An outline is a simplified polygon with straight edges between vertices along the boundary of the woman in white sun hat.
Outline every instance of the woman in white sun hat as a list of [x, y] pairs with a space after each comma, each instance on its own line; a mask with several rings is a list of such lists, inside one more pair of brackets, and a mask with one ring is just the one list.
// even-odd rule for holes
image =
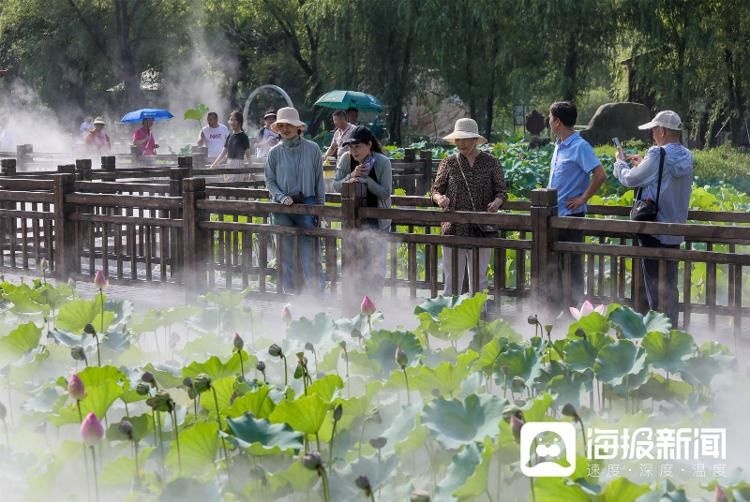
[[[479, 150], [477, 146], [488, 141], [478, 133], [477, 123], [471, 118], [463, 118], [456, 121], [453, 132], [442, 139], [457, 146], [457, 152], [441, 161], [431, 192], [432, 201], [444, 210], [476, 211], [495, 213], [507, 199], [507, 191], [502, 167], [498, 159], [487, 152]], [[469, 273], [469, 287], [471, 294], [488, 288], [486, 272], [490, 256], [490, 248], [479, 248], [479, 284], [474, 284], [472, 250], [467, 248], [452, 248], [444, 245], [443, 250], [444, 296], [461, 294], [465, 268]], [[455, 235], [461, 237], [484, 237], [477, 225], [445, 222], [441, 226], [441, 234], [446, 235]], [[452, 263], [454, 252], [457, 256], [458, 273], [454, 280]]]
[[[306, 125], [301, 121], [297, 109], [285, 107], [278, 110], [276, 120], [271, 126], [272, 131], [280, 135], [281, 141], [268, 152], [265, 165], [266, 184], [273, 201], [286, 205], [299, 204], [325, 204], [325, 186], [320, 147], [314, 142], [303, 138], [302, 133]], [[313, 248], [317, 248], [320, 257], [319, 242], [317, 237], [304, 236], [299, 238], [302, 270], [306, 287], [312, 290], [322, 291], [324, 285], [321, 262], [314, 260]], [[279, 237], [282, 241], [282, 254], [280, 258], [281, 275], [280, 279], [281, 289], [286, 293], [298, 292], [296, 281], [296, 270], [295, 235], [285, 235]], [[273, 224], [303, 228], [313, 228], [318, 226], [318, 217], [308, 214], [273, 213]]]

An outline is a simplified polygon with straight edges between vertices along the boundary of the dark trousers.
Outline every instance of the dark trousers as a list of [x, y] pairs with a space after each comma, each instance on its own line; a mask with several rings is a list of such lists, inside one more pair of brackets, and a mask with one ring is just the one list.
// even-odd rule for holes
[[[571, 287], [570, 298], [570, 306], [579, 306], [582, 301], [584, 293], [584, 284], [583, 255], [579, 254], [572, 254], [571, 257], [570, 283]], [[576, 242], [580, 243], [584, 242], [584, 232], [580, 230], [575, 230], [561, 229], [558, 233], [558, 241]], [[562, 256], [559, 265], [560, 286], [562, 289], [563, 265]], [[571, 217], [585, 217], [585, 213], [577, 213], [579, 214], [568, 215]]]
[[[666, 267], [665, 282], [661, 285], [665, 290], [663, 306], [659, 298], [659, 260], [653, 259], [643, 259], [642, 263], [645, 291], [650, 310], [664, 313], [670, 318], [673, 328], [677, 327], [679, 313], [678, 308], [678, 263], [674, 261], [665, 261]], [[657, 248], [678, 249], [680, 245], [669, 245], [663, 244], [656, 238], [650, 235], [638, 235], [639, 242], [642, 247]]]

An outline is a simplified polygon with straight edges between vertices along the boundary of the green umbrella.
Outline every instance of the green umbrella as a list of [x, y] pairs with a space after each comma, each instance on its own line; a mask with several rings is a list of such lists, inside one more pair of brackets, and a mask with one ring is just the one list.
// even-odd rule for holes
[[335, 90], [327, 93], [320, 97], [313, 105], [335, 109], [342, 109], [355, 108], [361, 111], [371, 111], [382, 112], [384, 108], [383, 104], [375, 97], [369, 94], [355, 91], [339, 90]]

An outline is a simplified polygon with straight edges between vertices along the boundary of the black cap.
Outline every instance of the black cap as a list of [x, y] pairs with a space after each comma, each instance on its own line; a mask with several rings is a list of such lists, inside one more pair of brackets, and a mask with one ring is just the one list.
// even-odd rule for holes
[[276, 110], [274, 109], [271, 109], [267, 110], [263, 117], [265, 119], [272, 116], [272, 117], [276, 117], [277, 115]]
[[361, 126], [357, 126], [348, 139], [344, 142], [342, 146], [346, 146], [355, 143], [364, 143], [373, 142], [375, 139], [371, 131], [367, 127]]

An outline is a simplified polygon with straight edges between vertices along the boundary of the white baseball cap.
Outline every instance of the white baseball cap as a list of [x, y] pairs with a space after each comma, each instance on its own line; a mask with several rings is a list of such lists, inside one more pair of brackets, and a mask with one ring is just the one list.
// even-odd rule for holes
[[650, 122], [638, 126], [638, 130], [648, 130], [657, 127], [663, 127], [672, 130], [678, 131], [682, 130], [682, 122], [678, 114], [670, 110], [666, 110], [658, 113], [656, 115]]

